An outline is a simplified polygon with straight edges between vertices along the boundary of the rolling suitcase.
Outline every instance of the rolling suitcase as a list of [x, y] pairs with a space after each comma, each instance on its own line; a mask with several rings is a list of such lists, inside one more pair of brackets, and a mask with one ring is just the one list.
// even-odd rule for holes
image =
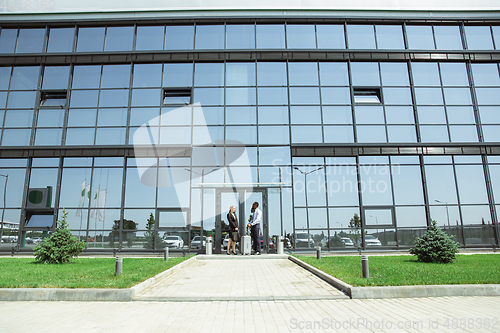
[[240, 251], [242, 255], [250, 255], [251, 253], [251, 237], [247, 235], [246, 235], [242, 237], [241, 236], [240, 247]]

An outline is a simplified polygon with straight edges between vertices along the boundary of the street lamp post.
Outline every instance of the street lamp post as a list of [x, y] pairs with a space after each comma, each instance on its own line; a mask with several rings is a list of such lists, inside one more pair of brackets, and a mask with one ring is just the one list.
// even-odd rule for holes
[[[450, 221], [449, 216], [448, 203], [446, 202], [444, 202], [446, 207], [447, 217], [448, 229], [448, 233], [450, 233]], [[434, 200], [434, 201], [440, 203], [444, 203], [438, 200]]]
[[[308, 208], [309, 210], [308, 204], [307, 185], [307, 175], [311, 173], [315, 172], [323, 168], [323, 166], [308, 172], [305, 172], [296, 167], [293, 168], [298, 171], [302, 174], [304, 175], [305, 181], [304, 190], [305, 188], [305, 197], [306, 211], [306, 215], [307, 225], [309, 228], [309, 213]], [[308, 248], [309, 246], [309, 238], [308, 240]]]
[[4, 218], [6, 205], [6, 192], [8, 179], [8, 175], [6, 175], [0, 174], [0, 176], [5, 177], [4, 191], [3, 202], [2, 220], [2, 223], [0, 229], [0, 244], [3, 237], [4, 222]]

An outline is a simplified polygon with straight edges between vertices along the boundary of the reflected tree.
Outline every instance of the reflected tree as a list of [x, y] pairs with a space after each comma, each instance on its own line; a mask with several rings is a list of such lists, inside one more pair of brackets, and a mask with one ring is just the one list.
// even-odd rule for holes
[[155, 220], [153, 214], [154, 213], [151, 213], [149, 218], [147, 221], [146, 229], [148, 230], [145, 234], [145, 239], [146, 241], [144, 245], [144, 248], [149, 249], [161, 249], [165, 248], [165, 244], [161, 238], [158, 231], [155, 230]]
[[354, 214], [354, 216], [350, 219], [348, 227], [350, 228], [349, 237], [353, 242], [354, 245], [357, 249], [360, 254], [361, 254], [361, 220], [358, 214]]
[[[132, 245], [132, 235], [131, 231], [137, 230], [137, 227], [138, 223], [136, 223], [132, 220], [123, 219], [123, 230], [129, 232], [125, 233], [126, 235], [128, 246], [131, 247]], [[119, 239], [120, 224], [120, 220], [113, 220], [114, 224], [112, 228], [112, 232], [109, 235], [110, 241], [110, 245], [111, 247], [115, 247], [115, 241], [116, 243]]]

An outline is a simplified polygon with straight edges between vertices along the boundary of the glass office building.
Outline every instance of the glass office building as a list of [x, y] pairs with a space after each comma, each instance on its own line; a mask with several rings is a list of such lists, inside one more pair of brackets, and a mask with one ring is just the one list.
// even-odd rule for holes
[[157, 236], [178, 235], [184, 242], [182, 249], [195, 251], [200, 245], [199, 235], [214, 235], [216, 252], [221, 248], [228, 206], [235, 204], [242, 231], [253, 201], [259, 202], [263, 211], [262, 232], [265, 251], [273, 251], [275, 236], [288, 236], [292, 250], [318, 246], [332, 250], [349, 249], [350, 222], [359, 215], [367, 249], [408, 249], [433, 220], [464, 247], [490, 247], [499, 245], [498, 215], [500, 206], [500, 18], [495, 11], [484, 14], [457, 13], [450, 15], [381, 14], [369, 16], [288, 14], [223, 15], [158, 15], [153, 18], [82, 19], [55, 18], [4, 20], [0, 17], [0, 186], [3, 202], [2, 251], [28, 251], [52, 229], [65, 208], [72, 233], [88, 243], [88, 249], [130, 251], [162, 250], [166, 243], [146, 244], [152, 223]]

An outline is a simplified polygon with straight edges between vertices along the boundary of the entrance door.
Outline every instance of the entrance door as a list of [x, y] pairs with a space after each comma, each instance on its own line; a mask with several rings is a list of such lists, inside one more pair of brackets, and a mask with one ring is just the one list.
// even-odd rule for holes
[[[261, 251], [269, 253], [269, 240], [267, 204], [267, 189], [263, 188], [256, 188], [252, 189], [217, 189], [216, 212], [215, 248], [213, 253], [221, 253], [226, 250], [221, 248], [226, 234], [225, 226], [228, 226], [227, 218], [227, 214], [231, 205], [235, 205], [239, 224], [239, 231], [242, 236], [246, 235], [248, 221], [251, 211], [253, 202], [258, 202], [262, 212], [261, 229], [261, 234], [263, 237], [262, 247]], [[250, 230], [247, 231], [250, 235]]]

